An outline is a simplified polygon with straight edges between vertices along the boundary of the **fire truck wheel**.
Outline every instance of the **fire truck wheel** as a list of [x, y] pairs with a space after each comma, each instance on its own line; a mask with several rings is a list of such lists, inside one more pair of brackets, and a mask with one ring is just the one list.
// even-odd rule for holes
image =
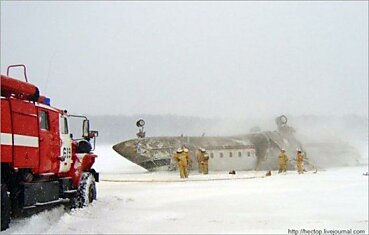
[[91, 172], [83, 172], [82, 176], [78, 190], [77, 197], [75, 201], [75, 207], [83, 207], [89, 205], [92, 201], [96, 199], [96, 190], [95, 179]]
[[10, 217], [10, 201], [9, 196], [7, 192], [7, 186], [2, 184], [1, 187], [1, 231], [6, 230], [8, 227], [9, 229]]

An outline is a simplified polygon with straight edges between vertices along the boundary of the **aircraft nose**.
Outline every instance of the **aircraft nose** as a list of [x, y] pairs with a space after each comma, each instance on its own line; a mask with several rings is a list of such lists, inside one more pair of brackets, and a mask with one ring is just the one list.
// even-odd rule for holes
[[126, 141], [117, 144], [113, 146], [113, 148], [117, 153], [121, 155], [127, 159], [131, 161], [133, 161], [137, 153], [136, 148], [137, 150], [137, 144], [134, 142], [136, 141]]

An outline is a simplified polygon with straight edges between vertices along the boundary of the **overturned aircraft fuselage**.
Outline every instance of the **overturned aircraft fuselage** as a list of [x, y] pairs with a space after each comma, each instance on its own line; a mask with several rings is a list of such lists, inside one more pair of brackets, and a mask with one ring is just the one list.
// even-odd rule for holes
[[284, 148], [289, 156], [294, 156], [297, 148], [304, 151], [303, 147], [299, 141], [294, 137], [294, 129], [287, 125], [287, 117], [281, 116], [276, 119], [278, 129], [274, 131], [270, 131], [256, 132], [244, 135], [225, 137], [192, 137], [188, 136], [174, 137], [152, 137], [133, 139], [119, 143], [113, 146], [114, 150], [127, 159], [151, 171], [160, 170], [175, 170], [176, 164], [172, 159], [173, 155], [178, 147], [184, 146], [189, 149], [192, 162], [191, 169], [198, 169], [195, 152], [200, 148], [205, 148], [210, 156], [209, 165], [209, 169], [214, 170], [273, 170], [278, 168], [278, 161], [277, 157], [281, 149]]

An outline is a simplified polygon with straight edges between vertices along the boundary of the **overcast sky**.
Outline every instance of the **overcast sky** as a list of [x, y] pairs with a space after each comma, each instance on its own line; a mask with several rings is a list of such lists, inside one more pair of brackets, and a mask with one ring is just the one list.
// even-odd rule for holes
[[52, 105], [75, 113], [92, 114], [171, 114], [210, 117], [255, 117], [274, 116], [284, 113], [293, 114], [340, 115], [351, 114], [368, 115], [368, 1], [312, 2], [249, 2], [195, 2], [102, 2], [75, 2], [33, 1], [7, 2], [1, 1], [1, 73], [5, 75], [7, 64], [23, 63], [27, 65], [29, 80], [40, 88], [41, 93], [51, 98]]

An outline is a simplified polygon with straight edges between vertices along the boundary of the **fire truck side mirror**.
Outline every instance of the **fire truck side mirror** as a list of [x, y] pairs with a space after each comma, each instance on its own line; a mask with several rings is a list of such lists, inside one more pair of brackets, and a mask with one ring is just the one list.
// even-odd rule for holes
[[98, 131], [92, 130], [91, 130], [89, 134], [90, 139], [91, 138], [96, 137], [98, 137]]
[[90, 120], [86, 119], [84, 120], [83, 121], [83, 128], [82, 126], [83, 132], [83, 136], [84, 138], [88, 138], [89, 137], [90, 129], [89, 125], [89, 121]]

